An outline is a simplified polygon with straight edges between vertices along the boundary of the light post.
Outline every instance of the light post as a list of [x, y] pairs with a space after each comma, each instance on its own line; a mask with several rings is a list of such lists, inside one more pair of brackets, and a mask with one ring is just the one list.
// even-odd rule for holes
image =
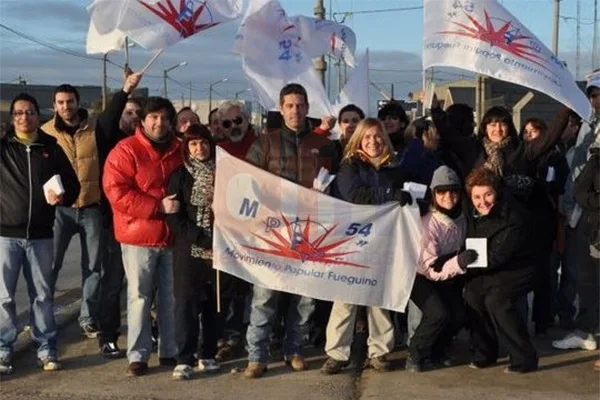
[[246, 92], [250, 91], [250, 88], [246, 88], [246, 89], [239, 91], [235, 92], [235, 99], [238, 100], [240, 95]]
[[212, 93], [213, 87], [221, 83], [229, 81], [227, 77], [211, 83], [209, 85], [209, 108], [208, 112], [210, 113], [212, 110]]
[[169, 68], [164, 70], [163, 73], [163, 81], [164, 97], [168, 99], [167, 84], [168, 72], [177, 68], [180, 67], [187, 65], [187, 61], [184, 61], [180, 63]]

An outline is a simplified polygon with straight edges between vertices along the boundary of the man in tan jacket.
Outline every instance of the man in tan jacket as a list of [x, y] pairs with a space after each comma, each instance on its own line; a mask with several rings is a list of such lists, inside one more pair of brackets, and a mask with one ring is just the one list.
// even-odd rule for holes
[[91, 338], [96, 337], [98, 333], [97, 321], [101, 262], [101, 253], [103, 245], [103, 220], [100, 205], [101, 198], [100, 169], [96, 139], [94, 129], [95, 123], [89, 120], [87, 111], [79, 107], [80, 96], [75, 87], [64, 83], [55, 89], [53, 102], [55, 113], [54, 118], [42, 126], [42, 130], [54, 137], [67, 156], [78, 178], [81, 188], [79, 196], [72, 207], [57, 206], [54, 227], [54, 251], [53, 282], [52, 289], [54, 293], [59, 272], [63, 264], [66, 251], [73, 236], [79, 233], [81, 246], [82, 300], [79, 321], [83, 334]]

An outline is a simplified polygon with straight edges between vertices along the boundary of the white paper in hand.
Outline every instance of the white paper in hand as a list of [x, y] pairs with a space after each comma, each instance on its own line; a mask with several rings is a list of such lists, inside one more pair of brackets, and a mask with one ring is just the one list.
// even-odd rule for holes
[[405, 182], [403, 186], [403, 190], [408, 192], [410, 193], [412, 198], [416, 200], [417, 199], [423, 199], [425, 196], [427, 190], [427, 186], [425, 185], [413, 182]]
[[554, 181], [556, 176], [554, 167], [550, 166], [549, 166], [547, 171], [546, 182], [552, 182]]
[[487, 238], [466, 238], [466, 248], [467, 250], [471, 249], [476, 251], [478, 255], [477, 260], [473, 263], [468, 265], [467, 268], [484, 268], [488, 267], [487, 252]]
[[313, 188], [321, 192], [324, 192], [334, 179], [335, 175], [330, 174], [326, 168], [322, 167], [321, 168], [317, 176], [313, 181]]
[[45, 195], [47, 202], [48, 200], [48, 194], [51, 189], [57, 196], [59, 196], [65, 193], [65, 192], [60, 175], [57, 174], [53, 176], [43, 185], [44, 196]]

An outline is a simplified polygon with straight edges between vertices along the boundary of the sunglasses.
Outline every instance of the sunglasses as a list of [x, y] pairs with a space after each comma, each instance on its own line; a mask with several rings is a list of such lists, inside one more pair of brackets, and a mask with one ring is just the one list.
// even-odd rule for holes
[[231, 120], [225, 120], [221, 121], [223, 128], [227, 129], [231, 128], [232, 124], [232, 123], [238, 126], [242, 125], [243, 121], [243, 119], [241, 116], [237, 116], [239, 117], [236, 117]]

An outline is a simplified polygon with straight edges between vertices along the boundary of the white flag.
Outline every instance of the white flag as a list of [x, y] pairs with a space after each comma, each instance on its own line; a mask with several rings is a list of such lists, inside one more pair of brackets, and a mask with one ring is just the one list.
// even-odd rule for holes
[[92, 21], [100, 34], [107, 34], [117, 29], [122, 31], [130, 38], [146, 49], [156, 50], [163, 49], [198, 32], [208, 29], [216, 25], [236, 18], [241, 15], [242, 0], [123, 0], [119, 1], [111, 0], [95, 0], [88, 8]]
[[105, 54], [111, 51], [121, 50], [124, 47], [126, 35], [121, 31], [117, 29], [111, 31], [105, 34], [100, 34], [91, 20], [90, 23], [86, 44], [86, 54]]
[[571, 74], [561, 61], [519, 21], [495, 0], [458, 0], [452, 1], [424, 0], [424, 20], [423, 69], [435, 66], [447, 66], [460, 68], [524, 86], [544, 93], [571, 108], [583, 118], [588, 119], [592, 113], [590, 102], [576, 84]]
[[362, 60], [350, 75], [349, 79], [339, 95], [338, 100], [335, 106], [338, 110], [349, 104], [353, 104], [362, 109], [366, 116], [369, 114], [369, 90], [370, 86], [369, 67], [369, 51], [367, 50]]
[[268, 110], [277, 110], [279, 103], [279, 92], [287, 83], [297, 83], [302, 85], [307, 91], [309, 102], [309, 115], [317, 118], [333, 114], [333, 110], [325, 92], [322, 82], [314, 69], [311, 57], [306, 53], [297, 27], [292, 23], [279, 3], [275, 0], [252, 0], [236, 36], [234, 47], [234, 52], [241, 54], [244, 72], [253, 91], [262, 106]]
[[380, 307], [391, 310], [404, 311], [412, 290], [420, 248], [421, 220], [417, 206], [401, 207], [395, 202], [379, 206], [354, 205], [297, 185], [253, 166], [230, 155], [218, 146], [214, 202], [213, 259], [215, 268], [260, 286], [325, 300]]
[[356, 36], [350, 28], [342, 24], [328, 20], [321, 20], [301, 15], [290, 17], [291, 22], [298, 28], [301, 39], [307, 53], [310, 57], [315, 58], [327, 53], [331, 53], [335, 58], [342, 59], [351, 67], [355, 67], [355, 62], [354, 53], [356, 49]]

